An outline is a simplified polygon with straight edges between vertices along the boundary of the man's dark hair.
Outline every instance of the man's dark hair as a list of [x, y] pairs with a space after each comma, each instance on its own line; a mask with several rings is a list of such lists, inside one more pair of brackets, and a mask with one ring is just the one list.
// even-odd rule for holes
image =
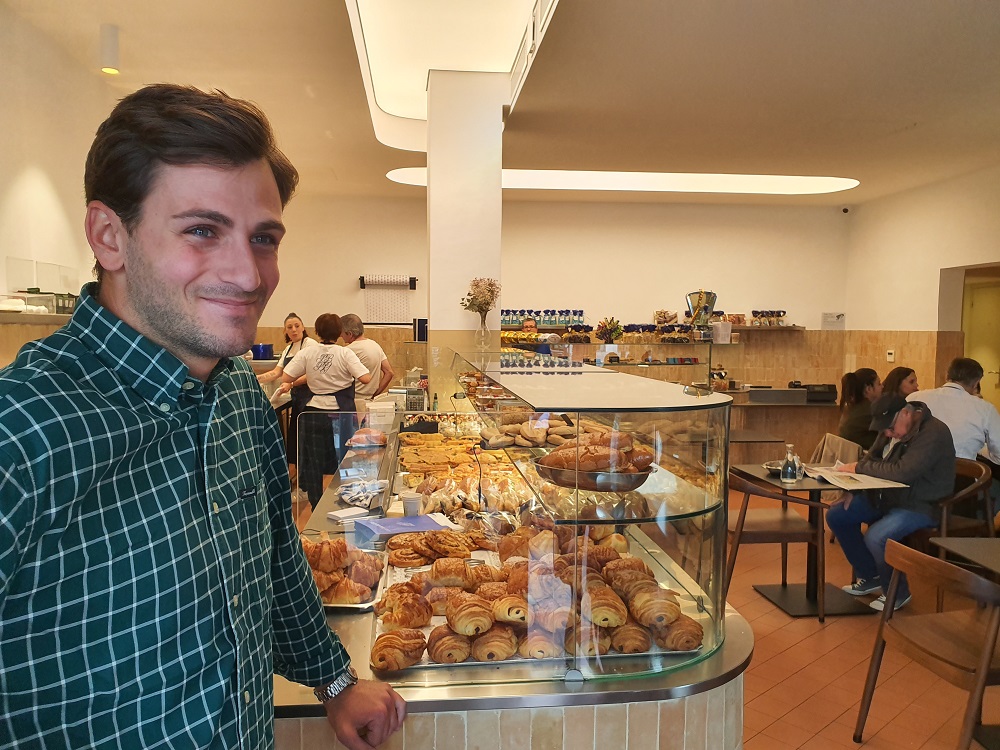
[[974, 359], [961, 357], [954, 359], [950, 364], [947, 373], [947, 380], [971, 387], [978, 381], [981, 380], [984, 374], [984, 370], [980, 363]]
[[[84, 178], [86, 202], [101, 201], [114, 211], [131, 235], [141, 219], [142, 206], [160, 166], [202, 164], [226, 167], [239, 167], [261, 159], [266, 160], [274, 176], [283, 208], [290, 199], [298, 182], [298, 173], [276, 144], [267, 118], [259, 108], [249, 102], [233, 98], [221, 91], [208, 93], [192, 87], [169, 84], [155, 84], [141, 89], [123, 98], [99, 127], [87, 158]], [[99, 283], [103, 270], [99, 264], [94, 264]]]
[[315, 322], [314, 328], [323, 343], [335, 343], [340, 337], [342, 333], [342, 326], [341, 319], [338, 315], [331, 313], [324, 313], [317, 318]]

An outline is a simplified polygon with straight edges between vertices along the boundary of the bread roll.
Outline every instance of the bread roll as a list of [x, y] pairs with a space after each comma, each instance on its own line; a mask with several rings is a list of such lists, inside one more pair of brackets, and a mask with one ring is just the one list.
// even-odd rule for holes
[[412, 629], [401, 629], [379, 635], [372, 647], [371, 664], [374, 669], [381, 671], [394, 671], [406, 668], [419, 662], [426, 647], [426, 641], [424, 635], [420, 630]]
[[629, 463], [621, 451], [604, 446], [581, 446], [577, 448], [566, 448], [567, 444], [563, 444], [556, 450], [537, 460], [541, 465], [553, 468], [575, 470], [587, 472], [610, 471], [618, 471]]
[[518, 642], [513, 630], [510, 626], [500, 623], [496, 623], [485, 632], [474, 639], [472, 643], [472, 658], [478, 661], [500, 661], [508, 659], [516, 653]]
[[470, 655], [472, 642], [469, 637], [454, 632], [446, 625], [440, 625], [433, 629], [427, 639], [427, 652], [430, 659], [437, 663], [458, 663], [466, 661]]

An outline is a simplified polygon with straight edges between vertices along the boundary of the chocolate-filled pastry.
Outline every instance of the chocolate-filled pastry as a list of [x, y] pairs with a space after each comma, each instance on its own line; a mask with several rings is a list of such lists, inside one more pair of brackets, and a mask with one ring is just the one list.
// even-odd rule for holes
[[553, 634], [557, 635], [563, 632], [569, 623], [572, 612], [570, 606], [550, 606], [546, 601], [536, 602], [529, 600], [529, 604], [526, 621], [530, 629], [541, 629]]
[[[620, 558], [619, 552], [610, 546], [602, 546], [598, 543], [587, 546], [581, 554], [589, 561], [594, 560], [603, 572], [603, 568], [610, 562]], [[604, 527], [588, 527], [592, 529], [601, 528], [613, 531], [614, 527], [610, 526]]]
[[374, 669], [381, 671], [395, 671], [409, 667], [419, 662], [426, 647], [426, 641], [424, 635], [420, 630], [412, 629], [401, 629], [379, 635], [372, 647], [371, 658], [371, 664]]
[[473, 639], [472, 646], [472, 658], [478, 661], [499, 661], [508, 659], [516, 653], [518, 642], [513, 630], [508, 624], [496, 623], [481, 635]]
[[608, 586], [589, 588], [582, 596], [580, 604], [580, 614], [583, 619], [605, 628], [617, 627], [625, 624], [628, 617], [628, 609], [620, 597]]
[[426, 579], [432, 588], [437, 587], [454, 587], [467, 588], [469, 584], [469, 568], [463, 558], [441, 558], [432, 563]]
[[612, 648], [622, 654], [633, 654], [647, 652], [651, 648], [653, 640], [649, 630], [636, 622], [630, 615], [624, 624], [610, 630]]
[[427, 639], [427, 652], [430, 659], [437, 663], [457, 663], [464, 662], [471, 654], [472, 641], [469, 637], [454, 632], [446, 625], [439, 625], [432, 630]]
[[552, 634], [543, 630], [530, 630], [520, 641], [518, 647], [518, 654], [525, 658], [543, 659], [561, 657], [564, 651], [561, 643], [554, 639]]
[[500, 581], [498, 582], [489, 582], [480, 584], [477, 588], [474, 593], [487, 601], [493, 601], [509, 594], [507, 581]]
[[491, 603], [473, 594], [463, 592], [449, 597], [446, 607], [446, 616], [448, 624], [455, 632], [472, 637], [485, 632], [492, 626], [494, 622]]
[[606, 577], [610, 574], [620, 570], [636, 570], [641, 571], [651, 578], [653, 575], [652, 571], [644, 561], [637, 557], [621, 557], [618, 559], [607, 562], [602, 571]]
[[652, 627], [652, 635], [657, 644], [662, 648], [673, 651], [690, 651], [695, 650], [701, 646], [703, 641], [703, 629], [700, 623], [688, 616], [681, 614], [671, 623], [665, 627]]
[[605, 629], [588, 622], [583, 621], [574, 625], [567, 627], [564, 639], [564, 645], [567, 652], [573, 655], [592, 656], [603, 655], [607, 653], [611, 645], [611, 638]]
[[575, 568], [565, 568], [558, 574], [558, 578], [569, 586], [573, 587], [578, 597], [582, 596], [586, 590], [595, 587], [602, 587], [607, 588], [607, 583], [599, 572], [585, 566]]
[[386, 632], [400, 629], [421, 628], [430, 624], [433, 612], [430, 604], [424, 596], [416, 594], [404, 595], [395, 599], [391, 608], [386, 610], [380, 617], [382, 628]]
[[680, 616], [680, 607], [678, 601], [674, 595], [658, 586], [655, 582], [635, 582], [627, 590], [628, 596], [622, 598], [627, 598], [629, 610], [637, 622], [648, 627], [663, 627], [675, 621]]
[[494, 618], [497, 622], [512, 624], [522, 623], [526, 622], [528, 604], [526, 599], [523, 595], [513, 594], [507, 594], [492, 601], [492, 610]]
[[630, 597], [629, 592], [632, 585], [638, 582], [651, 582], [655, 583], [655, 579], [650, 575], [638, 570], [622, 570], [604, 574], [606, 580], [611, 587], [626, 603]]
[[456, 587], [436, 587], [427, 592], [425, 596], [432, 609], [433, 615], [438, 616], [444, 616], [446, 612], [447, 602], [450, 596], [462, 592], [463, 589]]

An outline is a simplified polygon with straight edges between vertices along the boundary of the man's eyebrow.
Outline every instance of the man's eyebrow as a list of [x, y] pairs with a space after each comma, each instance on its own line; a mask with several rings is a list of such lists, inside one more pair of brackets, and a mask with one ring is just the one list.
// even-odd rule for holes
[[262, 222], [256, 226], [256, 231], [260, 231], [277, 230], [283, 232], [287, 231], [282, 222], [275, 220], [270, 220]]
[[173, 215], [172, 219], [188, 219], [195, 218], [204, 220], [223, 225], [231, 229], [234, 225], [232, 219], [218, 212], [209, 210], [193, 209], [195, 210], [188, 211]]

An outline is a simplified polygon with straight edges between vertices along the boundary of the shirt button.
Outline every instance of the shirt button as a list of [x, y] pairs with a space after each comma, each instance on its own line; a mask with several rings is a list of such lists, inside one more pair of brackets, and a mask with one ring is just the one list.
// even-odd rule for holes
[[166, 403], [162, 403], [159, 405], [159, 409], [163, 412], [168, 412], [172, 409], [171, 408], [170, 404]]
[[217, 502], [213, 502], [213, 510], [217, 515], [219, 512], [219, 506]]
[[233, 607], [238, 606], [238, 596], [234, 595], [232, 601]]
[[251, 701], [251, 695], [249, 691], [245, 691], [243, 696], [246, 704], [249, 704]]
[[193, 382], [187, 381], [182, 384], [182, 389], [185, 390], [191, 390], [195, 385]]

